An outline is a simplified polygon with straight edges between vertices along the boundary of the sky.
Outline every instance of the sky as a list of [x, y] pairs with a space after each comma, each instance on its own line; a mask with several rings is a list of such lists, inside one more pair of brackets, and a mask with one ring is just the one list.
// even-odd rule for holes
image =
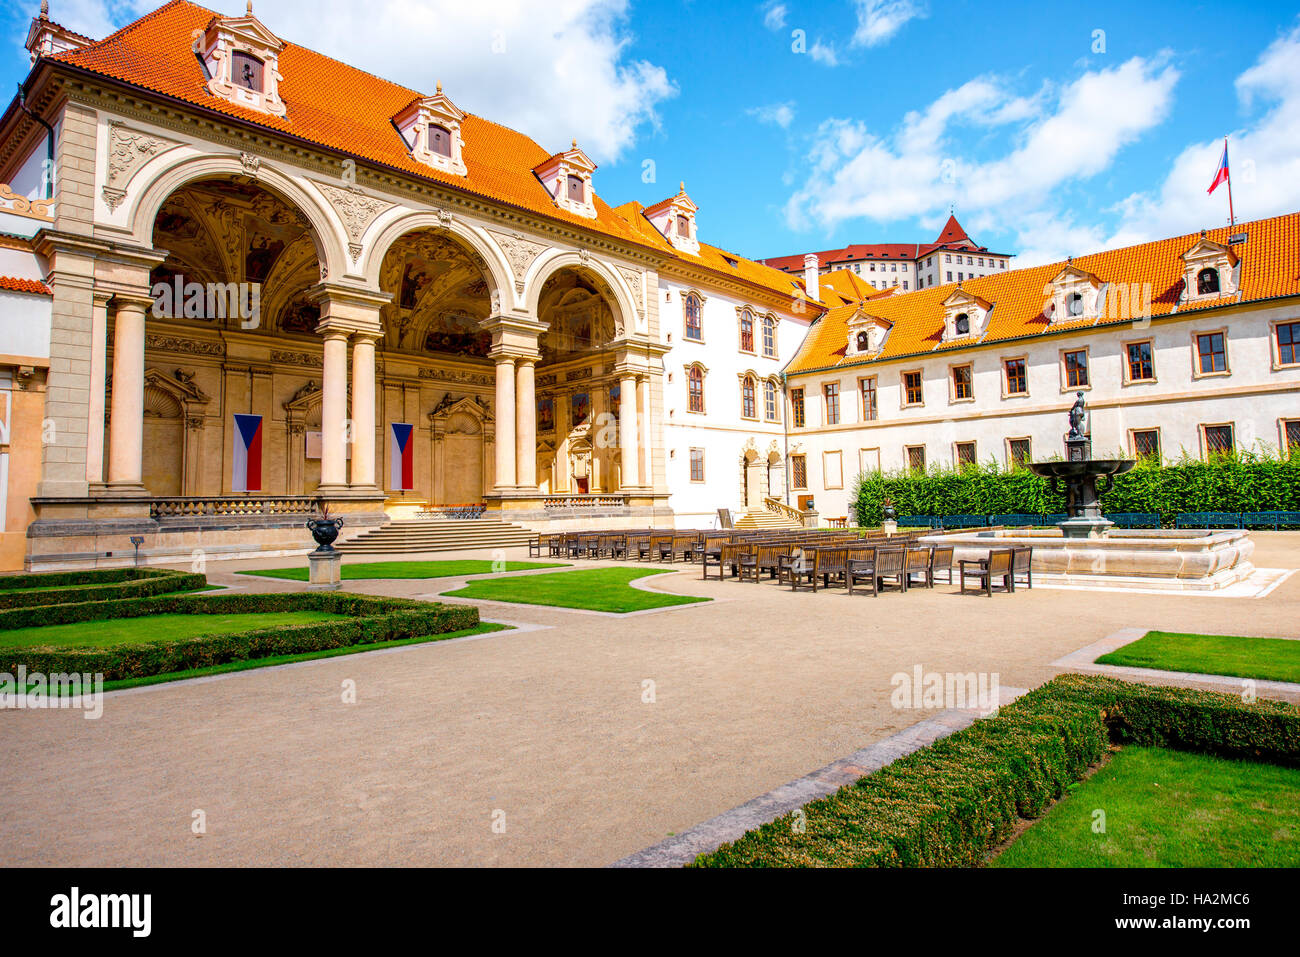
[[[418, 90], [432, 92], [437, 82], [459, 107], [523, 131], [553, 152], [575, 139], [596, 162], [595, 189], [611, 206], [633, 199], [648, 205], [675, 193], [681, 180], [697, 205], [700, 239], [754, 259], [860, 243], [931, 241], [952, 209], [976, 242], [1030, 265], [1227, 223], [1226, 189], [1206, 194], [1228, 135], [1236, 219], [1247, 220], [1300, 209], [1300, 19], [1295, 5], [1264, 0], [1250, 4], [1095, 2], [1075, 5], [911, 0], [658, 0], [255, 0], [254, 13], [276, 34]], [[51, 0], [51, 19], [98, 38], [160, 4], [146, 0]], [[0, 68], [11, 89], [27, 75], [26, 27], [39, 2], [3, 0], [0, 26], [12, 40]], [[241, 14], [244, 0], [225, 0], [221, 13]]]

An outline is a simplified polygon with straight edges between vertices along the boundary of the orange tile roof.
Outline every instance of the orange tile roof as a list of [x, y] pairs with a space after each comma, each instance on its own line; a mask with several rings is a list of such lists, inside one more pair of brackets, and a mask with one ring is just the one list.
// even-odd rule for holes
[[0, 290], [52, 296], [52, 290], [43, 282], [29, 279], [0, 276]]
[[183, 0], [175, 0], [84, 49], [63, 52], [48, 58], [284, 134], [417, 177], [498, 201], [544, 216], [635, 243], [640, 238], [602, 199], [596, 198], [597, 217], [594, 221], [559, 208], [531, 170], [553, 154], [523, 134], [469, 113], [462, 123], [466, 177], [445, 173], [414, 161], [390, 119], [421, 94], [287, 41], [279, 55], [280, 93], [288, 109], [284, 119], [234, 104], [208, 92], [203, 70], [189, 43], [193, 31], [205, 29], [217, 13]]
[[[834, 308], [811, 328], [798, 354], [787, 368], [787, 374], [865, 364], [1040, 335], [1127, 324], [1133, 319], [1102, 318], [1050, 323], [1044, 314], [1045, 288], [1067, 263], [1057, 262], [963, 281], [960, 287], [993, 303], [986, 332], [977, 340], [941, 343], [944, 321], [943, 301], [955, 290], [952, 284], [874, 298], [863, 305], [863, 311], [894, 323], [878, 358], [845, 360], [848, 313]], [[1227, 246], [1230, 234], [1245, 233], [1248, 241], [1230, 247], [1242, 259], [1238, 294], [1179, 306], [1184, 264], [1180, 257], [1199, 240], [1199, 232], [1073, 258], [1072, 263], [1110, 285], [1106, 295], [1114, 296], [1118, 284], [1151, 284], [1151, 316], [1156, 317], [1196, 312], [1282, 297], [1300, 296], [1300, 212], [1206, 231], [1207, 238]]]

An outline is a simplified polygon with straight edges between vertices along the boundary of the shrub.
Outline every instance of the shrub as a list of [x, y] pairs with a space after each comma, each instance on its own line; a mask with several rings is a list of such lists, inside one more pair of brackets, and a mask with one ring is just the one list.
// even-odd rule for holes
[[[142, 597], [199, 589], [207, 585], [206, 575], [169, 570], [157, 570], [129, 568], [29, 574], [0, 577], [0, 609], [108, 600], [117, 598]], [[56, 591], [21, 591], [22, 589], [63, 589]]]
[[1161, 746], [1288, 764], [1300, 764], [1300, 709], [1277, 702], [1244, 703], [1237, 696], [1128, 683], [1108, 678], [1063, 675], [990, 716], [802, 808], [804, 833], [798, 833], [790, 813], [696, 859], [694, 866], [971, 866], [979, 864], [988, 850], [1009, 836], [1019, 819], [1035, 817], [1098, 760], [1112, 741]]
[[[1116, 478], [1113, 489], [1102, 496], [1106, 512], [1160, 513], [1166, 526], [1171, 526], [1177, 514], [1187, 512], [1300, 511], [1300, 456], [1277, 458], [1264, 454], [1244, 453], [1201, 461], [1187, 457], [1166, 466], [1150, 460], [1140, 461], [1131, 471]], [[883, 499], [890, 496], [899, 515], [944, 515], [1013, 513], [1046, 514], [1065, 512], [1064, 495], [1051, 493], [1049, 482], [1026, 469], [1004, 470], [992, 462], [955, 471], [936, 467], [925, 473], [860, 473], [855, 482], [852, 502], [859, 526], [879, 526]]]
[[225, 614], [255, 612], [321, 611], [344, 615], [346, 619], [160, 642], [143, 642], [98, 648], [50, 647], [38, 646], [0, 649], [0, 671], [14, 675], [20, 665], [34, 673], [94, 673], [110, 681], [206, 667], [231, 661], [288, 655], [458, 631], [475, 627], [480, 622], [476, 607], [336, 593], [283, 593], [137, 598], [0, 611], [0, 630], [162, 614]]

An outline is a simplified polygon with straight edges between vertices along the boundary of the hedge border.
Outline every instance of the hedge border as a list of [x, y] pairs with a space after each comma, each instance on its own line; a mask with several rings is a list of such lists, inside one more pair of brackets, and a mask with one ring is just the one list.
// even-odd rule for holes
[[1245, 704], [1237, 695], [1136, 684], [1105, 677], [1070, 674], [1058, 677], [990, 716], [802, 808], [803, 833], [796, 833], [793, 811], [695, 859], [694, 867], [827, 866], [979, 866], [988, 850], [1010, 836], [1019, 819], [1036, 817], [1099, 760], [1111, 742], [1163, 747], [1300, 767], [1300, 708], [1272, 701]]
[[0, 630], [163, 614], [224, 614], [244, 612], [323, 611], [347, 616], [342, 620], [193, 637], [174, 641], [130, 644], [93, 648], [37, 646], [0, 649], [0, 671], [14, 676], [21, 665], [30, 673], [100, 673], [107, 682], [225, 664], [231, 661], [288, 655], [362, 644], [378, 643], [473, 628], [480, 623], [477, 607], [338, 593], [277, 593], [198, 596], [178, 595], [0, 610]]
[[[157, 570], [128, 568], [30, 574], [0, 577], [0, 610], [109, 600], [120, 598], [152, 596], [199, 589], [208, 585], [206, 575], [172, 570]], [[20, 589], [41, 587], [74, 589], [62, 591], [15, 593]]]

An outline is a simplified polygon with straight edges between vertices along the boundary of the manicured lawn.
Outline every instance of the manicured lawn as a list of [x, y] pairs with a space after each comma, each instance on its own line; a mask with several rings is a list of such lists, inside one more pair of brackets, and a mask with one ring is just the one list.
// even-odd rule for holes
[[1134, 642], [1096, 659], [1097, 663], [1185, 672], [1211, 674], [1300, 683], [1300, 640], [1268, 638], [1179, 634], [1153, 631]]
[[[1300, 769], [1152, 748], [1126, 747], [1094, 775], [1080, 784], [990, 863], [995, 867], [1300, 867]], [[1093, 832], [1094, 810], [1105, 812], [1105, 833]]]
[[263, 628], [299, 625], [343, 618], [348, 616], [318, 611], [289, 612], [220, 614], [166, 614], [51, 625], [0, 631], [0, 648], [59, 646], [84, 647], [105, 647], [122, 644], [170, 641], [203, 635], [245, 632]]
[[[467, 575], [568, 567], [566, 563], [551, 563], [512, 561], [497, 567], [489, 560], [449, 560], [445, 561], [397, 561], [345, 564], [341, 566], [341, 579], [346, 580], [389, 579], [418, 579], [452, 577]], [[279, 569], [242, 571], [237, 574], [306, 582], [308, 578], [308, 567], [293, 567]]]
[[708, 599], [648, 592], [630, 587], [630, 582], [647, 576], [666, 573], [667, 570], [628, 568], [598, 568], [509, 578], [482, 579], [470, 582], [463, 588], [443, 594], [458, 597], [573, 608], [620, 613], [700, 602]]

